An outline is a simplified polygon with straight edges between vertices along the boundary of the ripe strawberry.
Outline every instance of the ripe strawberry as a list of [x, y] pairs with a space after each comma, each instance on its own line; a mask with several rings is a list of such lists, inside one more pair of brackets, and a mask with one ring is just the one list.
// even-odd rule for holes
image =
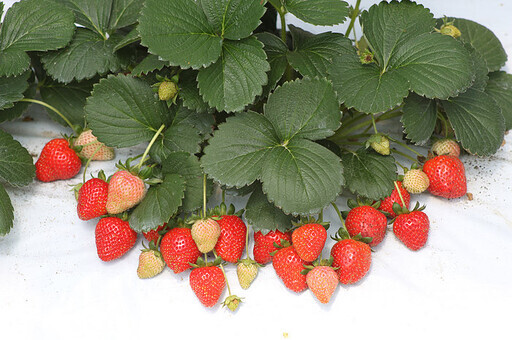
[[306, 281], [307, 285], [316, 297], [321, 303], [325, 304], [329, 302], [337, 287], [338, 283], [338, 276], [332, 267], [326, 266], [317, 266], [307, 273], [306, 277]]
[[137, 233], [131, 229], [128, 222], [116, 217], [107, 217], [99, 220], [96, 226], [95, 233], [97, 252], [101, 260], [106, 261], [110, 261], [119, 258], [134, 246], [137, 238]]
[[393, 224], [393, 230], [398, 239], [402, 241], [408, 248], [415, 251], [418, 250], [424, 246], [428, 238], [429, 226], [429, 220], [427, 215], [422, 211], [415, 210], [411, 212], [399, 215], [395, 220]]
[[142, 233], [146, 240], [150, 241], [149, 242], [153, 241], [156, 244], [157, 241], [160, 236], [160, 231], [164, 229], [166, 227], [167, 223], [163, 223], [165, 224], [159, 226], [155, 229], [145, 232]]
[[310, 263], [300, 258], [292, 245], [278, 250], [273, 259], [273, 266], [278, 276], [280, 277], [287, 288], [295, 292], [300, 292], [307, 288], [306, 279], [306, 275], [301, 273], [304, 269], [304, 265], [308, 265]]
[[190, 274], [189, 280], [190, 286], [202, 304], [206, 307], [212, 307], [217, 303], [225, 287], [225, 281], [224, 276], [220, 268], [215, 266], [210, 266], [208, 267], [204, 267], [194, 268]]
[[[398, 192], [395, 187], [392, 192], [391, 195], [383, 199], [380, 204], [379, 210], [389, 213], [388, 217], [394, 218], [396, 215], [392, 208], [393, 207], [393, 203], [397, 203], [401, 206], [403, 206], [400, 196]], [[406, 208], [408, 208], [410, 203], [410, 193], [406, 191], [402, 185], [402, 182], [396, 181], [403, 199], [406, 205]]]
[[428, 177], [422, 170], [418, 169], [410, 169], [404, 174], [403, 185], [408, 192], [412, 194], [418, 194], [424, 192], [428, 187], [430, 183]]
[[98, 141], [96, 136], [92, 135], [92, 130], [85, 130], [76, 138], [73, 144], [76, 147], [80, 147], [81, 149], [79, 153], [80, 156], [86, 159], [99, 160], [112, 160], [114, 157], [114, 149], [106, 146], [105, 144]]
[[191, 229], [191, 234], [198, 248], [202, 253], [206, 253], [212, 251], [216, 244], [221, 232], [220, 225], [214, 220], [210, 218], [197, 220], [193, 225]]
[[216, 221], [220, 227], [220, 235], [214, 249], [220, 257], [225, 261], [235, 263], [241, 258], [245, 245], [245, 240], [247, 231], [247, 227], [241, 218], [235, 215], [222, 215], [220, 219]]
[[165, 266], [165, 263], [159, 251], [149, 249], [151, 250], [143, 250], [139, 257], [139, 265], [137, 269], [137, 273], [138, 277], [142, 279], [151, 278], [157, 275], [162, 272]]
[[144, 182], [140, 177], [136, 176], [125, 170], [122, 170], [115, 173], [110, 179], [108, 187], [108, 195], [106, 208], [109, 214], [118, 214], [131, 208], [141, 202], [145, 195], [146, 191]]
[[333, 261], [332, 266], [339, 269], [336, 270], [339, 280], [343, 284], [352, 284], [357, 282], [364, 277], [369, 270], [371, 263], [371, 250], [369, 245], [363, 242], [352, 239], [345, 239], [337, 242], [332, 248], [330, 253], [334, 260]]
[[190, 263], [196, 263], [197, 259], [201, 256], [201, 254], [192, 238], [190, 229], [186, 228], [174, 228], [165, 234], [161, 241], [160, 250], [167, 265], [177, 274], [191, 268]]
[[434, 195], [435, 195], [447, 198], [457, 198], [465, 195], [467, 190], [466, 183], [466, 179], [464, 166], [460, 159], [454, 156], [441, 155], [428, 160], [423, 166], [423, 170], [428, 176], [430, 184], [428, 190]]
[[264, 264], [268, 263], [272, 261], [272, 257], [271, 253], [275, 251], [274, 243], [281, 245], [283, 240], [287, 241], [291, 243], [291, 237], [290, 233], [284, 233], [278, 230], [272, 230], [264, 235], [261, 231], [255, 232], [254, 235], [254, 243], [253, 254], [255, 261], [260, 264]]
[[448, 155], [458, 157], [460, 156], [460, 148], [457, 142], [451, 139], [445, 138], [446, 139], [441, 139], [433, 143], [431, 151], [436, 155]]
[[44, 146], [38, 159], [35, 164], [36, 168], [36, 175], [37, 179], [43, 182], [49, 182], [59, 180], [70, 179], [80, 172], [81, 166], [81, 160], [73, 149], [69, 147], [69, 143], [66, 139], [60, 138], [51, 140]]
[[259, 269], [259, 265], [254, 260], [250, 259], [243, 259], [245, 260], [240, 260], [237, 266], [237, 273], [238, 279], [240, 284], [243, 289], [248, 289], [256, 277], [258, 273]]
[[347, 230], [352, 237], [359, 234], [363, 237], [371, 237], [372, 239], [369, 245], [374, 246], [378, 245], [383, 239], [386, 233], [387, 219], [385, 215], [376, 209], [370, 206], [358, 206], [351, 210], [348, 214], [345, 222]]
[[89, 220], [107, 214], [106, 205], [108, 193], [108, 183], [99, 178], [92, 178], [84, 183], [80, 188], [78, 192], [78, 198], [77, 209], [78, 217], [82, 220]]
[[175, 98], [178, 92], [178, 89], [177, 84], [171, 81], [162, 81], [159, 86], [158, 89], [158, 95], [160, 100], [165, 101], [170, 100]]
[[311, 262], [318, 258], [322, 252], [324, 246], [327, 238], [327, 233], [325, 228], [321, 224], [315, 223], [308, 223], [294, 230], [292, 234], [292, 243], [299, 257], [305, 261]]

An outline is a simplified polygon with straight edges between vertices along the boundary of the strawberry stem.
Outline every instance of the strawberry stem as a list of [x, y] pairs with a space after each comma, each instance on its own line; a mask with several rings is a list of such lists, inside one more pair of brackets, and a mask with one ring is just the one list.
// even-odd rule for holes
[[163, 123], [158, 130], [157, 130], [149, 144], [144, 152], [140, 161], [137, 165], [136, 168], [140, 170], [140, 169], [145, 162], [146, 161], [146, 157], [150, 150], [153, 145], [158, 137], [165, 127], [165, 126]]
[[409, 155], [397, 150], [398, 149], [393, 148], [389, 150], [393, 151], [392, 152], [402, 156], [414, 162], [416, 162], [418, 161]]
[[375, 120], [374, 114], [371, 114], [372, 124], [375, 134], [379, 133], [378, 132], [376, 125]]
[[404, 143], [397, 140], [389, 136], [388, 135], [388, 139], [410, 151], [417, 155], [421, 157], [423, 157], [423, 155], [417, 151], [408, 146]]
[[404, 208], [408, 208], [407, 207], [403, 198], [402, 193], [401, 195], [401, 190], [399, 189], [397, 181], [394, 181], [394, 185], [397, 191], [402, 203], [402, 205]]
[[203, 218], [206, 218], [207, 212], [206, 208], [207, 202], [207, 196], [206, 192], [207, 188], [207, 177], [205, 173], [203, 176]]
[[84, 168], [83, 179], [83, 183], [87, 182], [86, 181], [86, 173], [89, 165], [91, 161], [95, 155], [101, 148], [104, 145], [100, 144], [95, 150], [91, 156], [87, 161]]
[[[225, 280], [228, 290], [228, 296], [230, 296], [232, 295], [230, 287], [226, 273], [222, 264], [221, 262], [219, 265], [219, 266], [224, 276]], [[218, 256], [215, 250], [213, 250], [216, 260]]]
[[356, 3], [356, 4], [352, 13], [351, 21], [350, 22], [345, 35], [347, 38], [353, 28], [355, 23], [355, 21], [359, 13], [359, 8], [361, 0], [357, 0]]
[[68, 118], [64, 116], [61, 112], [54, 107], [44, 102], [37, 100], [28, 98], [24, 98], [19, 101], [24, 102], [28, 102], [38, 104], [43, 106], [53, 111], [67, 123], [69, 127], [73, 130], [75, 135], [78, 136], [78, 132], [77, 131], [73, 125], [69, 120]]
[[246, 230], [246, 253], [248, 260], [249, 258], [249, 243], [248, 245], [249, 239], [249, 232], [250, 231]]
[[343, 228], [346, 230], [345, 222], [339, 209], [335, 203], [333, 202], [331, 202], [331, 204], [334, 208], [339, 218]]

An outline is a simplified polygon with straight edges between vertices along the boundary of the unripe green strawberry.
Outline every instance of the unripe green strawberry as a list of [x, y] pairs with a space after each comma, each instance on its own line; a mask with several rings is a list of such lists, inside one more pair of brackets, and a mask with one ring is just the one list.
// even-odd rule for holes
[[245, 260], [240, 260], [237, 266], [237, 274], [240, 285], [243, 289], [248, 289], [258, 274], [259, 266], [254, 260], [250, 259], [243, 259]]
[[378, 153], [382, 155], [389, 155], [390, 153], [390, 144], [389, 140], [386, 136], [379, 134], [375, 134], [369, 138], [370, 146]]
[[404, 187], [409, 193], [414, 194], [418, 194], [424, 192], [429, 186], [429, 179], [427, 175], [423, 171], [419, 169], [412, 169], [407, 171], [404, 175], [404, 179], [403, 179], [402, 183]]
[[224, 300], [223, 305], [225, 307], [226, 307], [232, 311], [235, 311], [239, 306], [243, 299], [235, 295], [230, 295]]
[[143, 250], [139, 257], [139, 265], [137, 269], [137, 273], [138, 277], [142, 279], [151, 278], [157, 275], [162, 272], [165, 266], [165, 262], [163, 261], [162, 256], [159, 251], [153, 250]]
[[98, 141], [96, 137], [92, 134], [92, 130], [85, 130], [75, 140], [73, 145], [76, 147], [81, 147], [79, 154], [82, 158], [88, 159], [92, 158], [92, 160], [112, 160], [114, 157], [114, 149], [109, 147]]
[[452, 36], [453, 38], [457, 38], [461, 36], [461, 34], [460, 30], [451, 23], [447, 23], [442, 25], [440, 30], [439, 31], [441, 34], [446, 35]]
[[219, 224], [214, 220], [210, 218], [198, 220], [193, 224], [191, 230], [191, 234], [199, 250], [203, 253], [209, 252], [213, 250], [221, 233], [221, 229]]
[[325, 304], [329, 302], [331, 298], [337, 287], [339, 281], [338, 276], [334, 270], [334, 269], [328, 266], [317, 266], [307, 273], [306, 278], [306, 282], [308, 286], [315, 296], [321, 303]]
[[432, 146], [432, 152], [437, 155], [448, 155], [458, 157], [460, 156], [460, 148], [457, 142], [451, 139], [445, 138], [446, 139], [441, 139], [435, 142]]
[[158, 95], [160, 100], [165, 101], [171, 100], [174, 99], [178, 91], [178, 87], [177, 86], [174, 82], [170, 81], [164, 81], [160, 83], [158, 90]]
[[140, 177], [136, 176], [125, 170], [122, 170], [115, 173], [109, 181], [108, 190], [108, 195], [106, 207], [108, 214], [118, 214], [131, 208], [141, 202], [145, 195], [146, 191], [144, 182]]

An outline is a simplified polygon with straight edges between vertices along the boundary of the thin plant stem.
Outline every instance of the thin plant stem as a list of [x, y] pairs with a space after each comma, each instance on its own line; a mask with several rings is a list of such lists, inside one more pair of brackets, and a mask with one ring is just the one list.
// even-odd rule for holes
[[[225, 280], [228, 290], [228, 296], [230, 296], [232, 295], [230, 287], [226, 273], [222, 264], [221, 262], [219, 265], [219, 266], [224, 276]], [[218, 256], [215, 250], [213, 252], [217, 260]]]
[[411, 156], [396, 149], [392, 148], [391, 150], [392, 152], [402, 156], [414, 162], [417, 162], [417, 160], [412, 157]]
[[398, 185], [397, 181], [394, 181], [394, 185], [398, 193], [402, 203], [402, 205], [404, 208], [408, 208], [407, 207], [404, 200], [400, 190], [398, 186]]
[[78, 136], [78, 132], [68, 118], [63, 115], [59, 110], [52, 106], [44, 102], [37, 100], [28, 98], [24, 98], [20, 100], [22, 102], [26, 102], [38, 104], [43, 106], [55, 112], [59, 117], [63, 119], [66, 123], [74, 132], [76, 136]]
[[371, 114], [372, 124], [375, 134], [379, 133], [378, 132], [376, 125], [375, 120], [374, 114]]
[[248, 245], [249, 239], [249, 233], [246, 229], [246, 254], [248, 259], [249, 257], [249, 243]]
[[361, 0], [357, 0], [354, 9], [349, 25], [345, 33], [346, 38], [350, 33], [354, 26], [354, 24], [359, 12], [359, 8]]
[[423, 157], [423, 155], [405, 144], [405, 143], [399, 141], [389, 136], [388, 135], [388, 139], [403, 147], [408, 150], [421, 157]]
[[286, 23], [285, 14], [287, 14], [283, 11], [279, 9], [278, 8], [279, 17], [280, 15], [281, 27], [281, 38], [285, 45], [287, 45]]
[[206, 209], [207, 199], [206, 190], [207, 192], [207, 177], [205, 173], [203, 176], [203, 218], [206, 218], [207, 213]]
[[395, 163], [402, 168], [405, 173], [408, 169], [408, 168], [404, 166], [399, 162], [395, 160]]
[[335, 203], [333, 202], [331, 202], [331, 204], [334, 208], [339, 218], [343, 228], [346, 230], [345, 222], [339, 209]]
[[90, 159], [89, 157], [84, 168], [83, 179], [83, 183], [85, 183], [86, 175], [87, 170], [89, 165], [91, 161], [95, 155], [101, 148], [104, 145], [100, 144], [95, 150], [91, 156]]
[[155, 142], [158, 137], [165, 127], [165, 126], [163, 123], [160, 128], [157, 130], [149, 144], [142, 156], [142, 157], [136, 168], [140, 169], [144, 163], [145, 161], [145, 159], [151, 148]]

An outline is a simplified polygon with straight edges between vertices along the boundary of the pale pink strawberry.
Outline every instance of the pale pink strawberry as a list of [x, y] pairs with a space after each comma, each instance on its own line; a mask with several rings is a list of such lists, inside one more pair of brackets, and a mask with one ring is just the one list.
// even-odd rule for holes
[[161, 253], [155, 250], [143, 250], [139, 257], [139, 265], [137, 269], [137, 273], [138, 277], [142, 279], [151, 278], [157, 275], [162, 272], [165, 266], [165, 263], [162, 257]]
[[117, 214], [126, 211], [141, 202], [145, 195], [146, 191], [145, 184], [141, 178], [132, 174], [124, 169], [115, 173], [109, 181], [108, 190], [108, 194], [106, 206], [107, 212], [110, 214]]
[[329, 302], [337, 287], [339, 281], [338, 276], [334, 270], [334, 269], [328, 266], [317, 266], [307, 273], [306, 278], [306, 282], [308, 286], [315, 296], [321, 303], [325, 304]]
[[114, 149], [109, 147], [98, 141], [96, 137], [92, 134], [92, 130], [85, 130], [78, 136], [74, 142], [74, 147], [81, 147], [79, 154], [82, 158], [88, 159], [92, 157], [92, 160], [112, 160], [114, 157]]
[[444, 138], [437, 141], [432, 145], [432, 152], [436, 155], [448, 155], [458, 157], [460, 156], [460, 148], [457, 142], [453, 140], [448, 138]]
[[213, 250], [221, 233], [221, 229], [219, 224], [214, 220], [210, 218], [197, 220], [192, 226], [191, 231], [192, 237], [196, 244], [199, 250], [203, 253], [209, 252]]

